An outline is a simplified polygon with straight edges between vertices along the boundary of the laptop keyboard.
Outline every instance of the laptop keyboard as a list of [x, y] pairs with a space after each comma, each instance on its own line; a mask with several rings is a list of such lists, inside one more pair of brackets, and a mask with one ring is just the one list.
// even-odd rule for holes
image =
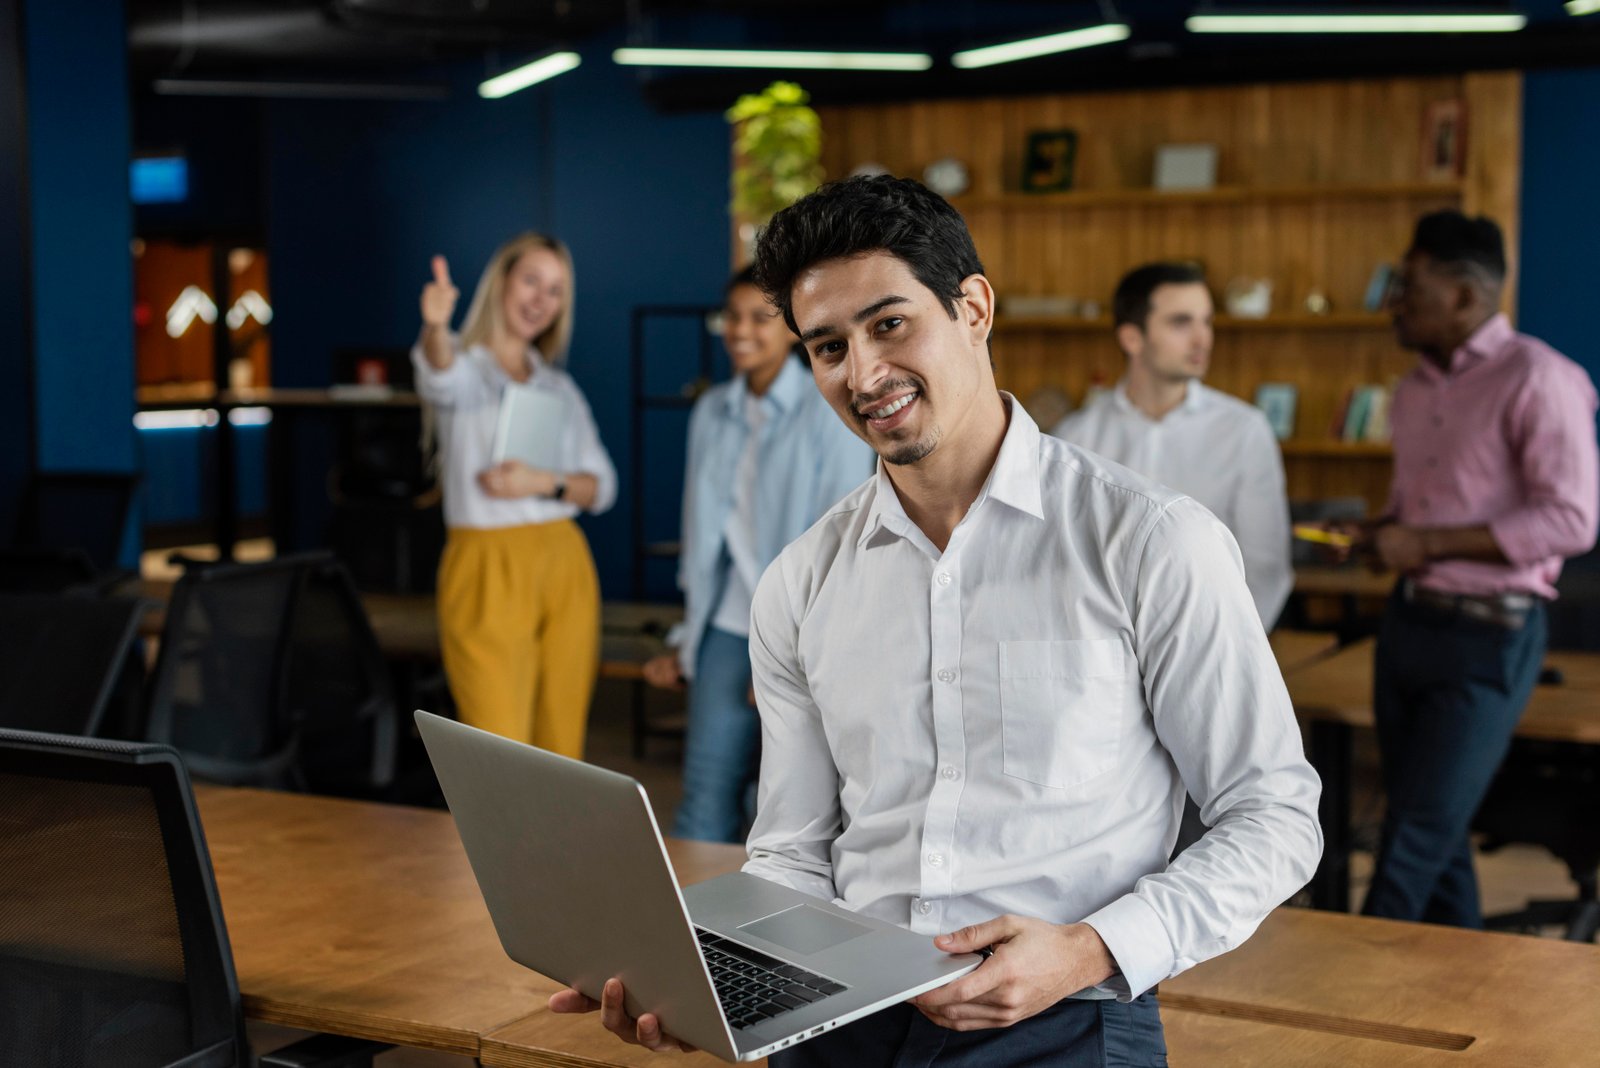
[[696, 932], [722, 1008], [731, 1026], [738, 1028], [748, 1027], [846, 990], [847, 986], [731, 941], [697, 927]]

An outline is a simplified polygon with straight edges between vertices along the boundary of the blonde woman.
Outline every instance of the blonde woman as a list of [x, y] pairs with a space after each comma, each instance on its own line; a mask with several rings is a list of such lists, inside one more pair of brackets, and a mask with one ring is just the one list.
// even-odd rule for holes
[[[579, 512], [600, 513], [611, 507], [616, 495], [616, 474], [580, 388], [560, 366], [572, 330], [573, 274], [570, 255], [561, 241], [528, 232], [500, 246], [484, 269], [458, 338], [448, 328], [459, 295], [443, 257], [436, 256], [420, 300], [422, 329], [412, 355], [419, 393], [433, 411], [448, 534], [439, 574], [438, 609], [444, 665], [462, 721], [581, 760], [598, 655], [599, 589], [593, 559], [575, 518]], [[515, 459], [494, 462], [492, 450], [502, 397], [511, 383], [525, 383], [560, 400], [567, 414], [554, 469], [535, 468]]]

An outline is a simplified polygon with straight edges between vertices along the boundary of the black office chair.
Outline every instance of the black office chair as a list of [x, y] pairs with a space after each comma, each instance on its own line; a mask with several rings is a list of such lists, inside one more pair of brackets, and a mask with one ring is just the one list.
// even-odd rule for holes
[[[164, 746], [76, 738], [0, 729], [0, 966], [0, 1064], [45, 1068], [247, 1068], [252, 1063], [243, 1025], [239, 989], [210, 859], [185, 766], [176, 751]], [[260, 1068], [370, 1068], [372, 1057], [390, 1045], [319, 1034], [260, 1059]]]
[[223, 1068], [249, 1065], [238, 988], [206, 846], [183, 765], [175, 752], [163, 747], [0, 730], [0, 971], [0, 1062], [9, 1065]]
[[173, 588], [148, 704], [145, 740], [169, 744], [181, 752], [194, 776], [223, 784], [296, 787], [295, 768], [300, 737], [289, 703], [288, 674], [291, 628], [308, 569], [327, 560], [324, 554], [284, 557], [267, 563], [194, 565], [186, 568]]
[[400, 719], [391, 678], [379, 644], [347, 569], [332, 559], [310, 566], [295, 606], [291, 634], [287, 684], [289, 712], [299, 727], [299, 776], [310, 790], [320, 793], [371, 797], [380, 795], [394, 782]]
[[100, 574], [116, 570], [141, 477], [131, 472], [35, 472], [24, 489], [13, 544], [32, 547], [74, 547], [82, 549]]
[[[1600, 823], [1594, 816], [1600, 809], [1600, 747], [1516, 738], [1473, 822], [1484, 837], [1480, 846], [1486, 853], [1515, 842], [1541, 845], [1566, 865], [1579, 891], [1574, 899], [1531, 901], [1522, 909], [1485, 918], [1490, 929], [1534, 931], [1546, 926], [1561, 926], [1568, 940], [1594, 942], [1600, 930]], [[1549, 643], [1552, 649], [1600, 651], [1600, 551], [1570, 561], [1558, 585], [1559, 598], [1548, 607]], [[1540, 685], [1560, 687], [1561, 681], [1549, 676]]]
[[0, 596], [0, 727], [86, 736], [97, 735], [106, 725], [108, 703], [130, 661], [143, 604], [131, 599], [92, 600], [78, 597], [4, 594]]

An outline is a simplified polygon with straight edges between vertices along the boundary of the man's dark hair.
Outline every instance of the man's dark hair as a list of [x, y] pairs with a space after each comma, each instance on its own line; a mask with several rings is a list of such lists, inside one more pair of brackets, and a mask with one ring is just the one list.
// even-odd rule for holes
[[749, 285], [760, 289], [760, 284], [755, 275], [754, 265], [747, 265], [734, 273], [726, 283], [724, 289], [724, 297], [728, 296], [733, 290], [742, 285]]
[[1458, 211], [1444, 210], [1425, 215], [1418, 221], [1410, 250], [1427, 254], [1438, 264], [1459, 273], [1479, 274], [1494, 287], [1505, 281], [1506, 261], [1502, 231], [1494, 221], [1485, 216], [1469, 217]]
[[1204, 270], [1198, 264], [1181, 262], [1157, 262], [1140, 266], [1127, 273], [1118, 284], [1112, 300], [1112, 310], [1115, 328], [1129, 323], [1144, 331], [1151, 309], [1153, 292], [1160, 286], [1171, 284], [1205, 284]]
[[827, 184], [777, 214], [763, 231], [757, 245], [754, 269], [759, 282], [795, 333], [800, 333], [789, 302], [794, 281], [799, 274], [820, 262], [883, 250], [904, 261], [917, 279], [943, 301], [954, 320], [963, 279], [984, 271], [963, 218], [948, 202], [915, 180], [879, 175], [847, 178]]

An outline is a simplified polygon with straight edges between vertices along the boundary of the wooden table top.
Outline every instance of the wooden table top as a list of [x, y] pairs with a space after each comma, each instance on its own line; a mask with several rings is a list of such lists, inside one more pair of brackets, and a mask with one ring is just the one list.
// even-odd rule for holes
[[450, 817], [446, 812], [247, 789], [199, 786], [196, 795], [215, 871], [247, 1016], [268, 1022], [474, 1056], [481, 1035], [541, 1008], [557, 985], [509, 960], [501, 948]]
[[[1558, 669], [1564, 677], [1562, 685], [1537, 685], [1515, 733], [1520, 737], [1600, 744], [1600, 653], [1552, 652], [1546, 655], [1545, 665]], [[1333, 655], [1285, 673], [1285, 681], [1297, 712], [1306, 718], [1363, 726], [1373, 725], [1372, 705], [1374, 638], [1351, 644]]]
[[1279, 629], [1268, 634], [1270, 643], [1281, 671], [1286, 673], [1304, 666], [1333, 653], [1338, 649], [1338, 636], [1331, 632], [1306, 631]]
[[[1583, 1051], [1600, 1049], [1600, 947], [1285, 908], [1275, 911], [1245, 945], [1161, 985], [1162, 1012], [1171, 1064], [1315, 1068], [1440, 1068], [1445, 1065], [1527, 1066], [1575, 1064]], [[485, 1036], [479, 1057], [484, 1065], [512, 1068], [644, 1068], [661, 1062], [649, 1053], [616, 1040], [590, 1016], [560, 1016], [541, 1011]], [[673, 1061], [691, 1068], [708, 1068], [719, 1061], [702, 1053]]]
[[1397, 580], [1392, 572], [1375, 573], [1365, 566], [1357, 564], [1348, 566], [1301, 566], [1294, 569], [1294, 592], [1307, 595], [1340, 596], [1353, 596], [1365, 598], [1384, 598], [1390, 594]]
[[[509, 960], [501, 948], [450, 816], [442, 811], [240, 788], [196, 786], [196, 794], [214, 866], [247, 1016], [269, 1022], [476, 1057], [481, 1036], [531, 1014], [541, 1013], [558, 984]], [[671, 840], [667, 849], [681, 883], [687, 884], [737, 869], [745, 858], [742, 847]]]
[[[1286, 1033], [1268, 1047], [1287, 1051], [1281, 1059], [1244, 1061], [1229, 1057], [1214, 1063], [1428, 1065], [1445, 1062], [1431, 1055], [1448, 1054], [1454, 1063], [1503, 1066], [1570, 1065], [1600, 1050], [1600, 946], [1282, 907], [1241, 947], [1161, 985], [1165, 1012], [1228, 1017]], [[1337, 1050], [1352, 1042], [1380, 1051], [1369, 1059], [1315, 1061], [1288, 1054], [1302, 1047]], [[1182, 1022], [1199, 1043], [1209, 1043], [1222, 1029]], [[1195, 1064], [1213, 1063], [1196, 1055]]]

